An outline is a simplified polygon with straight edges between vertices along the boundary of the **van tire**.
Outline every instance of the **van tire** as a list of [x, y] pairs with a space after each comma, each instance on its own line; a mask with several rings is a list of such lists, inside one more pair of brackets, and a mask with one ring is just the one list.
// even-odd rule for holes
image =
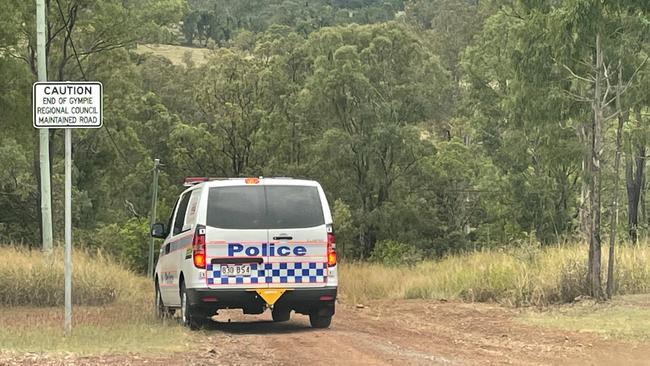
[[289, 320], [290, 320], [291, 310], [292, 309], [280, 308], [274, 307], [272, 311], [272, 318], [274, 322], [285, 322]]
[[187, 327], [192, 330], [198, 330], [204, 327], [207, 319], [192, 309], [187, 300], [188, 298], [184, 282], [181, 282], [180, 286], [181, 308], [180, 310], [181, 316], [180, 318], [181, 324]]
[[331, 323], [332, 317], [331, 315], [318, 315], [318, 313], [314, 313], [309, 315], [310, 323], [313, 328], [327, 328], [329, 327]]
[[164, 319], [169, 316], [169, 310], [165, 305], [162, 300], [162, 296], [160, 292], [160, 287], [158, 284], [158, 280], [156, 280], [156, 317], [161, 320]]

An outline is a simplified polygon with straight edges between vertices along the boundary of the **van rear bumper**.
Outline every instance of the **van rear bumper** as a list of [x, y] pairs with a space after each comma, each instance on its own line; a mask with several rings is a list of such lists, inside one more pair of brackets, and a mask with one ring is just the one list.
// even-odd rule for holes
[[[247, 314], [258, 314], [264, 312], [266, 303], [254, 290], [236, 289], [187, 289], [188, 303], [195, 311], [210, 315], [220, 309], [242, 309]], [[337, 293], [337, 287], [321, 287], [319, 288], [308, 288], [288, 289], [275, 303], [273, 307], [290, 309], [302, 314], [310, 314], [316, 312], [320, 315], [335, 315], [335, 301]]]

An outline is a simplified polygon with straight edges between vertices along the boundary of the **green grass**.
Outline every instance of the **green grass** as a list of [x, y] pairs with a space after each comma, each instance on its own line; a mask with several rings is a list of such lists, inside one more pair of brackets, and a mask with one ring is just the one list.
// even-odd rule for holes
[[90, 255], [81, 251], [76, 251], [73, 260], [74, 273], [73, 282], [73, 334], [69, 337], [63, 338], [63, 273], [61, 253], [57, 251], [52, 257], [47, 258], [39, 251], [32, 252], [12, 247], [0, 247], [0, 342], [0, 351], [19, 351], [60, 353], [71, 352], [79, 354], [118, 353], [151, 353], [179, 351], [187, 348], [193, 334], [172, 320], [164, 324], [153, 316], [153, 286], [150, 280], [125, 269], [107, 257], [100, 255]]
[[[79, 323], [74, 326], [72, 335], [66, 339], [63, 335], [63, 321], [55, 323], [37, 324], [32, 327], [26, 327], [15, 324], [11, 326], [3, 325], [0, 329], [0, 350], [34, 352], [87, 354], [110, 353], [138, 353], [145, 354], [180, 351], [187, 348], [187, 344], [191, 336], [188, 331], [173, 322], [168, 326], [154, 321], [130, 321], [118, 320], [110, 324]], [[64, 309], [55, 309], [60, 313]]]
[[539, 326], [584, 332], [591, 332], [610, 339], [642, 341], [650, 341], [650, 295], [628, 295], [616, 299], [610, 303], [597, 304], [593, 302], [580, 303], [572, 305], [558, 306], [543, 311], [535, 310], [527, 310], [519, 319], [525, 323]]
[[[370, 299], [394, 298], [399, 299], [417, 298], [422, 299], [436, 299], [440, 298], [482, 302], [497, 302], [510, 306], [546, 305], [571, 302], [575, 298], [586, 293], [586, 271], [587, 247], [583, 245], [569, 245], [543, 248], [531, 248], [506, 251], [488, 250], [469, 254], [452, 256], [436, 261], [427, 261], [411, 267], [388, 267], [380, 264], [366, 263], [341, 263], [340, 284], [342, 294], [353, 302], [360, 302]], [[650, 293], [650, 248], [643, 246], [622, 246], [617, 249], [616, 277], [618, 294]], [[606, 271], [607, 256], [603, 255], [603, 276]]]
[[0, 312], [0, 351], [24, 351], [33, 352], [89, 354], [106, 353], [126, 353], [130, 352], [144, 354], [181, 351], [187, 348], [193, 336], [191, 332], [177, 323], [174, 319], [167, 320], [163, 323], [154, 317], [151, 301], [121, 299], [115, 303], [101, 306], [73, 306], [73, 331], [70, 337], [64, 337], [63, 328], [63, 307], [9, 307]]

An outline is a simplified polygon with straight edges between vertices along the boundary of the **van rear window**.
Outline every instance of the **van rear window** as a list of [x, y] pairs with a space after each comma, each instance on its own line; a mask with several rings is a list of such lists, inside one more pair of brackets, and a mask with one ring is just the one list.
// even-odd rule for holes
[[268, 228], [304, 228], [318, 226], [324, 224], [324, 219], [321, 201], [316, 187], [302, 186], [266, 186], [267, 213], [266, 218]]
[[206, 221], [208, 226], [229, 229], [265, 229], [265, 207], [264, 186], [235, 186], [233, 187], [222, 187], [210, 188], [208, 201], [207, 216]]
[[256, 229], [305, 228], [323, 225], [324, 219], [321, 201], [316, 187], [304, 186], [235, 186], [233, 187], [215, 187], [210, 189], [209, 193], [207, 213], [207, 225], [214, 227], [226, 229]]

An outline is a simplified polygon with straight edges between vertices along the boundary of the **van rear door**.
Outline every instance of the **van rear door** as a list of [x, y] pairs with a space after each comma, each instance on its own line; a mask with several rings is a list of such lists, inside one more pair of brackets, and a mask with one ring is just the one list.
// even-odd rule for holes
[[268, 232], [265, 221], [265, 195], [264, 186], [260, 184], [248, 185], [209, 187], [206, 217], [206, 285], [210, 288], [267, 288], [267, 278], [266, 267], [269, 257], [263, 253], [263, 246], [268, 244]]
[[327, 234], [323, 208], [318, 187], [314, 185], [301, 185], [287, 184], [280, 181], [267, 181], [264, 187], [266, 192], [266, 219], [269, 232], [269, 249], [267, 253], [267, 272], [270, 277], [266, 280], [271, 288], [285, 288], [318, 287], [325, 286], [327, 279]]

